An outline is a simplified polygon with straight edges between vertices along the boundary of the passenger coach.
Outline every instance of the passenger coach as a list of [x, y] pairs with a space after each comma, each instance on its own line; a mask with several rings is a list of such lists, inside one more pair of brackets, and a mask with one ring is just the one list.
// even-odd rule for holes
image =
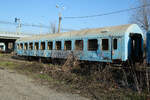
[[53, 34], [37, 35], [30, 37], [21, 38], [16, 41], [16, 51], [17, 55], [22, 56], [40, 57], [51, 58], [67, 58], [71, 53], [75, 56], [80, 60], [90, 61], [107, 62], [123, 61], [124, 62], [130, 59], [131, 60], [136, 62], [141, 60], [143, 56], [143, 34], [141, 29], [135, 24], [127, 24], [129, 25], [124, 25], [108, 27], [103, 28], [91, 29], [69, 32], [59, 33]]

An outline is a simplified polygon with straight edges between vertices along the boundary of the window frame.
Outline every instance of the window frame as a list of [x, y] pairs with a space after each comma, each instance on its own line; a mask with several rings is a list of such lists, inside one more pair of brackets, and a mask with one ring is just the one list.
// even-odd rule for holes
[[40, 44], [40, 50], [46, 50], [46, 42], [45, 41], [41, 41]]
[[20, 47], [20, 43], [17, 43], [17, 48], [19, 51]]
[[19, 49], [22, 50], [23, 50], [23, 43], [20, 43], [19, 45]]
[[[109, 38], [102, 38], [101, 41], [101, 50], [104, 51], [109, 51], [110, 50], [109, 45], [110, 47]], [[108, 47], [107, 45], [108, 49], [104, 49], [103, 46], [103, 40], [108, 40], [107, 44], [108, 42]]]
[[[79, 40], [75, 40], [75, 50], [80, 51], [84, 51], [84, 40], [82, 39], [77, 39]], [[76, 42], [78, 41], [82, 41], [82, 49], [77, 49]]]
[[[39, 50], [39, 42], [34, 42], [34, 50]], [[36, 45], [36, 44], [38, 44]], [[37, 46], [37, 47], [36, 47]]]
[[[29, 50], [33, 50], [33, 42], [29, 42]], [[31, 45], [32, 44], [32, 45]], [[30, 47], [31, 46], [31, 47]]]
[[28, 43], [26, 41], [24, 44], [24, 50], [28, 50]]
[[[71, 51], [72, 49], [72, 41], [70, 40], [65, 40], [64, 43], [64, 50], [67, 51]], [[70, 49], [67, 49], [66, 46], [66, 42], [71, 42], [70, 45]]]
[[[113, 50], [117, 50], [118, 48], [118, 40], [119, 39], [115, 38], [113, 40]], [[116, 41], [117, 42], [114, 41], [115, 39]]]
[[[62, 50], [62, 41], [58, 41], [60, 40], [56, 41], [55, 42], [55, 50]], [[56, 49], [59, 47], [57, 47], [57, 43], [60, 43], [60, 49]]]
[[[54, 50], [53, 49], [53, 41], [47, 41], [47, 50]], [[49, 44], [50, 43], [52, 43], [51, 49], [50, 49]]]
[[[87, 50], [90, 51], [97, 51], [98, 49], [98, 39], [94, 38], [92, 39], [88, 39], [87, 46]], [[93, 50], [89, 48], [89, 41], [93, 41], [91, 40], [97, 40], [97, 48], [96, 46]], [[96, 49], [95, 50], [95, 48], [96, 48]]]

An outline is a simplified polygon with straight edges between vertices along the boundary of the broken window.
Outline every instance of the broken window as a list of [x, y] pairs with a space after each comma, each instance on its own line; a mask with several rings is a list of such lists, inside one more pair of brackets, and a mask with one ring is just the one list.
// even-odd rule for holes
[[61, 50], [61, 41], [56, 41], [56, 50]]
[[83, 50], [83, 40], [76, 40], [75, 43], [75, 50]]
[[109, 40], [107, 39], [102, 39], [102, 50], [109, 50]]
[[97, 51], [98, 47], [98, 40], [96, 39], [92, 39], [88, 40], [88, 50], [91, 51]]
[[48, 50], [52, 50], [53, 48], [53, 42], [48, 42]]
[[33, 50], [33, 43], [29, 43], [29, 50]]
[[117, 49], [117, 39], [114, 39], [113, 42], [113, 46], [114, 50]]
[[28, 46], [26, 42], [24, 45], [24, 50], [27, 50], [27, 46]]
[[19, 44], [17, 44], [17, 49], [19, 49]]
[[65, 48], [63, 49], [67, 50], [71, 50], [72, 47], [71, 42], [72, 41], [65, 41], [65, 45], [64, 46]]
[[8, 49], [12, 50], [13, 48], [13, 43], [11, 42], [9, 43], [8, 44]]
[[37, 42], [35, 42], [34, 50], [35, 48], [35, 50], [39, 50], [39, 43]]
[[41, 42], [41, 50], [45, 50], [45, 42]]
[[23, 49], [23, 43], [20, 43], [20, 49]]

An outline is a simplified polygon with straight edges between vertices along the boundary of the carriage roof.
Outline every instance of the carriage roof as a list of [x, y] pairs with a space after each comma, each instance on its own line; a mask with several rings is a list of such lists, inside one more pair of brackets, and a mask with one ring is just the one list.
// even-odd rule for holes
[[77, 31], [66, 32], [60, 33], [50, 34], [49, 32], [49, 34], [33, 35], [29, 37], [26, 37], [18, 39], [17, 41], [29, 41], [33, 40], [37, 41], [36, 40], [44, 39], [48, 39], [63, 38], [76, 37], [80, 37], [92, 35], [116, 35], [114, 36], [119, 35], [123, 35], [129, 32], [133, 32], [134, 34], [134, 31], [142, 34], [142, 32], [140, 28], [135, 24], [127, 24], [125, 25], [114, 26], [108, 27], [98, 28], [92, 29], [88, 29]]

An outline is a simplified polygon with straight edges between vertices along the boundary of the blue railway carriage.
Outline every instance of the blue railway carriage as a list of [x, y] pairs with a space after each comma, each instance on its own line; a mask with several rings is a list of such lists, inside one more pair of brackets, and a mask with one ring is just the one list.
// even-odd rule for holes
[[129, 25], [124, 25], [108, 27], [93, 29], [89, 29], [78, 31], [60, 33], [52, 34], [37, 35], [30, 37], [21, 38], [16, 41], [16, 51], [17, 55], [22, 56], [40, 57], [51, 58], [62, 58], [66, 59], [69, 56], [73, 54], [78, 60], [90, 61], [103, 62], [112, 62], [119, 61], [124, 62], [130, 59], [133, 61], [139, 61], [142, 59], [143, 55], [143, 34], [141, 29], [135, 24], [127, 24]]
[[150, 31], [148, 31], [146, 35], [146, 56], [147, 64], [150, 65]]

